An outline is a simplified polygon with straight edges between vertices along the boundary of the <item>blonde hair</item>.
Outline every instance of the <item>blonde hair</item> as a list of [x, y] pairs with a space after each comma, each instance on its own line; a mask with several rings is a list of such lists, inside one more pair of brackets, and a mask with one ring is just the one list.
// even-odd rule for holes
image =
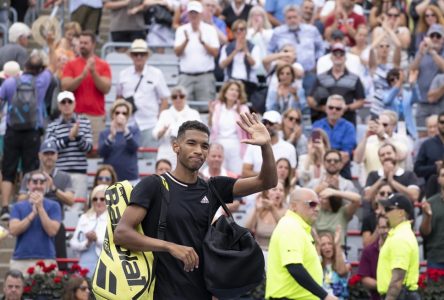
[[81, 27], [79, 23], [74, 21], [72, 21], [67, 23], [66, 23], [64, 27], [64, 31], [66, 32], [67, 31], [72, 30], [74, 31], [76, 36], [79, 36], [82, 30], [81, 31]]
[[261, 14], [263, 18], [263, 24], [262, 29], [270, 29], [272, 28], [271, 23], [270, 23], [266, 14], [266, 11], [260, 6], [253, 6], [249, 12], [247, 22], [247, 28], [252, 28], [252, 18], [253, 14], [257, 13], [261, 13]]
[[113, 103], [110, 112], [110, 117], [112, 118], [116, 109], [119, 107], [124, 106], [127, 108], [128, 116], [127, 114], [128, 119], [132, 114], [132, 106], [125, 100], [121, 98], [119, 98]]
[[108, 187], [107, 185], [103, 184], [99, 185], [96, 185], [98, 186], [94, 187], [90, 194], [88, 201], [88, 206], [90, 207], [86, 213], [87, 215], [91, 215], [96, 213], [92, 205], [92, 199], [100, 192], [105, 192]]
[[417, 27], [417, 32], [420, 33], [425, 33], [428, 29], [429, 27], [427, 23], [426, 24], [425, 15], [427, 10], [431, 10], [433, 12], [437, 19], [437, 24], [440, 24], [444, 26], [444, 17], [442, 13], [439, 8], [433, 5], [428, 5], [424, 11], [420, 16]]

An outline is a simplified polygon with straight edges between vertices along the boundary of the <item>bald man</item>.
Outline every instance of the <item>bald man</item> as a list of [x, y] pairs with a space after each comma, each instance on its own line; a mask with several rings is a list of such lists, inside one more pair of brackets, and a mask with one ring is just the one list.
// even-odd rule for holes
[[290, 194], [290, 206], [286, 214], [280, 220], [272, 234], [269, 247], [267, 270], [266, 293], [266, 299], [317, 299], [334, 300], [338, 298], [328, 294], [322, 287], [322, 283], [323, 271], [314, 240], [311, 234], [311, 226], [315, 221], [318, 215], [320, 207], [320, 202], [315, 192], [309, 189], [303, 188], [297, 188]]

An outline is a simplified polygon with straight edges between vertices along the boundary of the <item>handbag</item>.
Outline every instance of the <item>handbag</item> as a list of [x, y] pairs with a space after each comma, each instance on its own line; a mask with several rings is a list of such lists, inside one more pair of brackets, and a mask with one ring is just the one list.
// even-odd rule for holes
[[[130, 96], [123, 99], [125, 100], [131, 105], [132, 109], [132, 114], [134, 114], [137, 110], [137, 105], [136, 107], [134, 96]], [[137, 92], [139, 86], [143, 78], [143, 74], [142, 74], [135, 88], [133, 95]]]
[[203, 241], [202, 255], [203, 257], [203, 271], [206, 287], [213, 295], [219, 298], [231, 298], [240, 296], [250, 291], [260, 284], [265, 279], [265, 264], [263, 255], [261, 249], [252, 235], [249, 230], [237, 224], [234, 220], [233, 216], [215, 188], [213, 183], [215, 179], [211, 178], [209, 182], [210, 195], [212, 199], [216, 199], [218, 203], [214, 203], [222, 206], [227, 216], [223, 215], [218, 218], [212, 225], [211, 222], [213, 216], [210, 214], [208, 230]]

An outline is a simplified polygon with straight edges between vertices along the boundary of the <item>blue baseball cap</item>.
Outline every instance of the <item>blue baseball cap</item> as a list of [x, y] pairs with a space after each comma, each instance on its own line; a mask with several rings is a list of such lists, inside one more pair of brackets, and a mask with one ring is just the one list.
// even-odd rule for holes
[[41, 144], [40, 151], [41, 153], [45, 153], [50, 152], [58, 153], [58, 150], [55, 141], [51, 140], [46, 140]]

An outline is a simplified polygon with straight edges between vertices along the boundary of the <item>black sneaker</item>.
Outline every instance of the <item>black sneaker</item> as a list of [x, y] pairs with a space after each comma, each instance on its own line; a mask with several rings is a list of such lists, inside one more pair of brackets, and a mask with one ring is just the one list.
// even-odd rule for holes
[[9, 207], [8, 206], [1, 208], [0, 219], [2, 221], [9, 221], [10, 217], [9, 211]]

